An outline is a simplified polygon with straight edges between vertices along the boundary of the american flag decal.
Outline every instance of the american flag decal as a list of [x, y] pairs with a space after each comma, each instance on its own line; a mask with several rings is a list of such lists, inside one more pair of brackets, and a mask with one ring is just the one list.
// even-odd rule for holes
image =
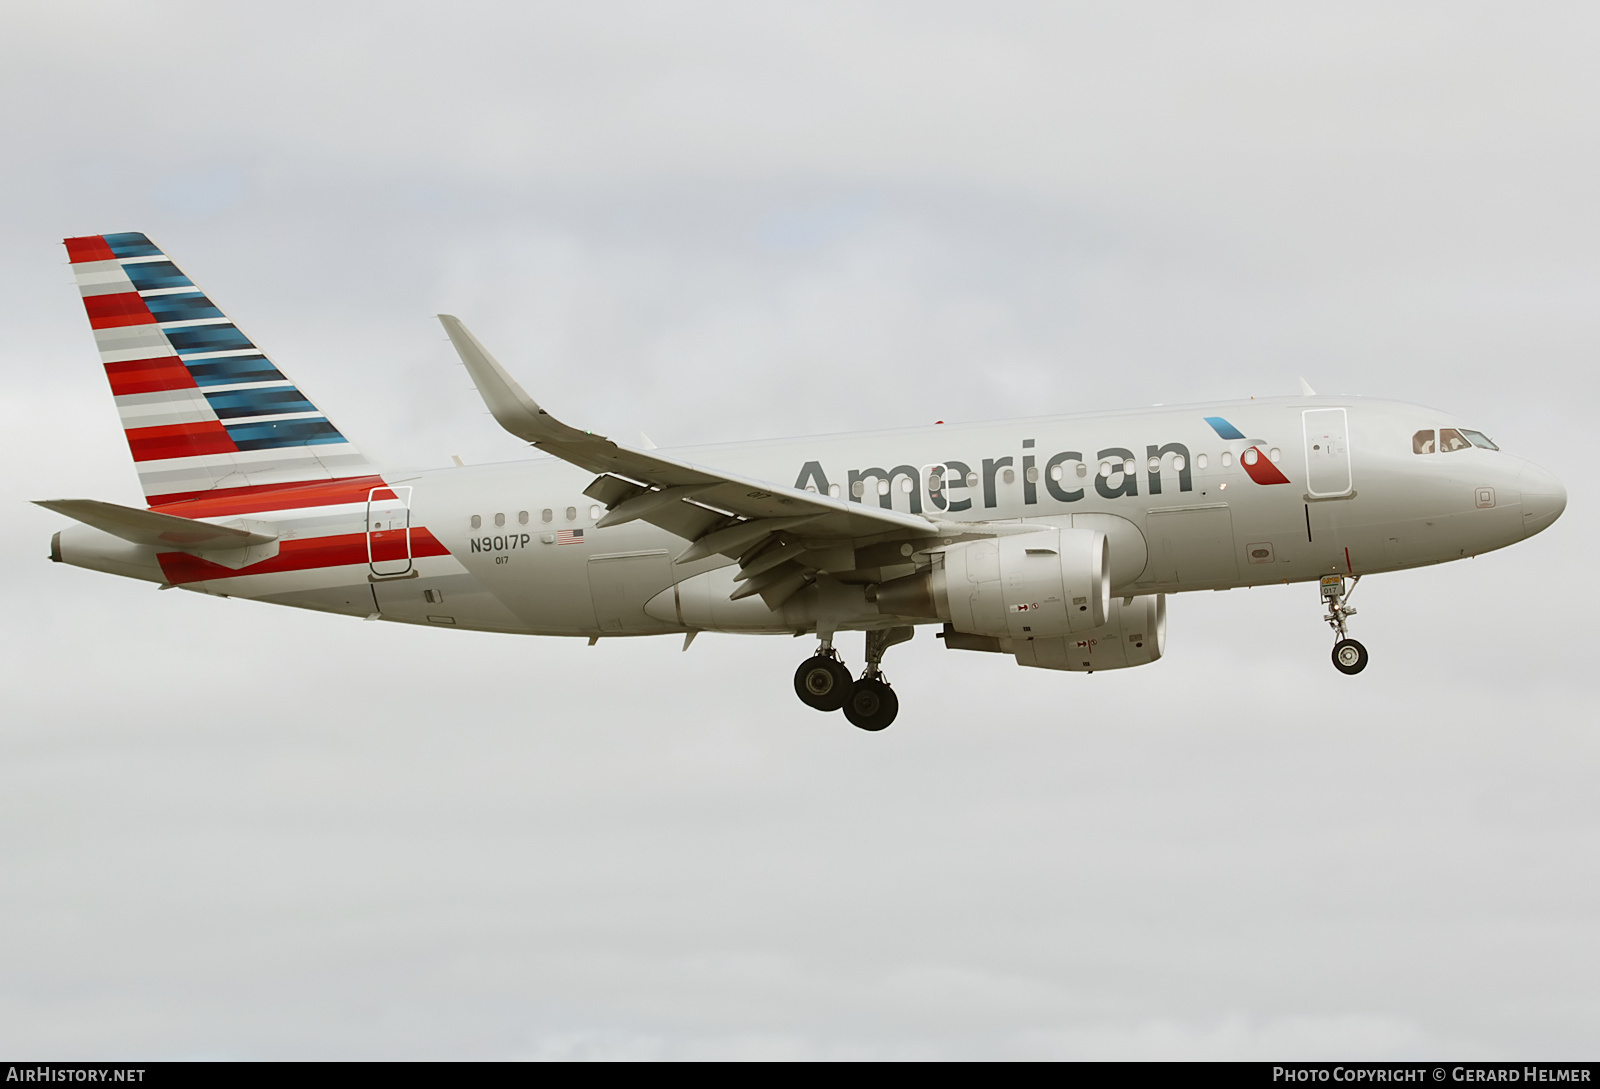
[[581, 528], [571, 530], [557, 530], [555, 542], [558, 545], [584, 544], [584, 532]]

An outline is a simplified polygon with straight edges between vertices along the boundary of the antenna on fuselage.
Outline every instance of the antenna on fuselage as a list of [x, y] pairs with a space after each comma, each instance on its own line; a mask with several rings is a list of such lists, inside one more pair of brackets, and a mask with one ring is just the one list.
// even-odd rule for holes
[[1302, 394], [1309, 397], [1317, 396], [1314, 390], [1303, 376], [1298, 379]]

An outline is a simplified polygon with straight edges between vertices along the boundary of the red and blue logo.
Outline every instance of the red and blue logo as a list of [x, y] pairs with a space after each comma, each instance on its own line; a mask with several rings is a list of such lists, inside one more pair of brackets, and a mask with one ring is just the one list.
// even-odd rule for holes
[[1289, 484], [1289, 480], [1262, 448], [1265, 444], [1264, 440], [1248, 438], [1226, 419], [1219, 417], [1205, 417], [1206, 421], [1223, 440], [1231, 442], [1238, 441], [1243, 443], [1244, 447], [1238, 454], [1239, 462], [1251, 479], [1259, 485]]

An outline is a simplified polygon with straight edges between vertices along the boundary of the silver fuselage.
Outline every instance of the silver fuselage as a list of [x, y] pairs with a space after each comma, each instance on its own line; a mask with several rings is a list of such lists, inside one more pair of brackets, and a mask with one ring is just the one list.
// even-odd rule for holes
[[[1552, 475], [1512, 453], [1478, 448], [1415, 454], [1416, 431], [1463, 426], [1444, 413], [1415, 405], [1359, 398], [1302, 397], [1057, 416], [699, 447], [672, 451], [680, 460], [951, 522], [1035, 522], [1100, 529], [1109, 539], [1113, 593], [1128, 596], [1305, 581], [1331, 574], [1363, 575], [1465, 558], [1513, 544], [1553, 523], [1565, 506], [1565, 492]], [[802, 601], [774, 613], [756, 597], [685, 618], [682, 586], [725, 603], [734, 563], [724, 556], [676, 565], [688, 542], [643, 521], [596, 529], [602, 508], [584, 493], [595, 475], [558, 460], [536, 457], [523, 461], [382, 475], [404, 500], [376, 513], [365, 501], [229, 514], [273, 525], [293, 563], [274, 561], [191, 579], [160, 554], [81, 525], [59, 534], [54, 554], [64, 562], [208, 593], [406, 622], [518, 633], [575, 636], [643, 635], [709, 628], [754, 632], [876, 627], [909, 621], [880, 613], [860, 589], [915, 572], [941, 545], [937, 538], [911, 555], [867, 558], [857, 570], [825, 573]], [[361, 547], [376, 524], [390, 534], [390, 559], [378, 560]], [[1317, 443], [1324, 422], [1343, 420], [1339, 450]], [[1208, 418], [1222, 420], [1241, 437], [1226, 439]], [[404, 534], [402, 558], [393, 553], [396, 528]], [[1269, 460], [1253, 474], [1246, 457]]]

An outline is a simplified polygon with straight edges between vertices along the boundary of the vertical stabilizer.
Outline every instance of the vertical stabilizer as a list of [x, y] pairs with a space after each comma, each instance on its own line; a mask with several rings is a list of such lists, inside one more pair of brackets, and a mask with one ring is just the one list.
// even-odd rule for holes
[[376, 471], [330, 421], [212, 301], [142, 233], [120, 233], [64, 240], [148, 503], [153, 507], [201, 499], [224, 499], [287, 486], [366, 478]]

